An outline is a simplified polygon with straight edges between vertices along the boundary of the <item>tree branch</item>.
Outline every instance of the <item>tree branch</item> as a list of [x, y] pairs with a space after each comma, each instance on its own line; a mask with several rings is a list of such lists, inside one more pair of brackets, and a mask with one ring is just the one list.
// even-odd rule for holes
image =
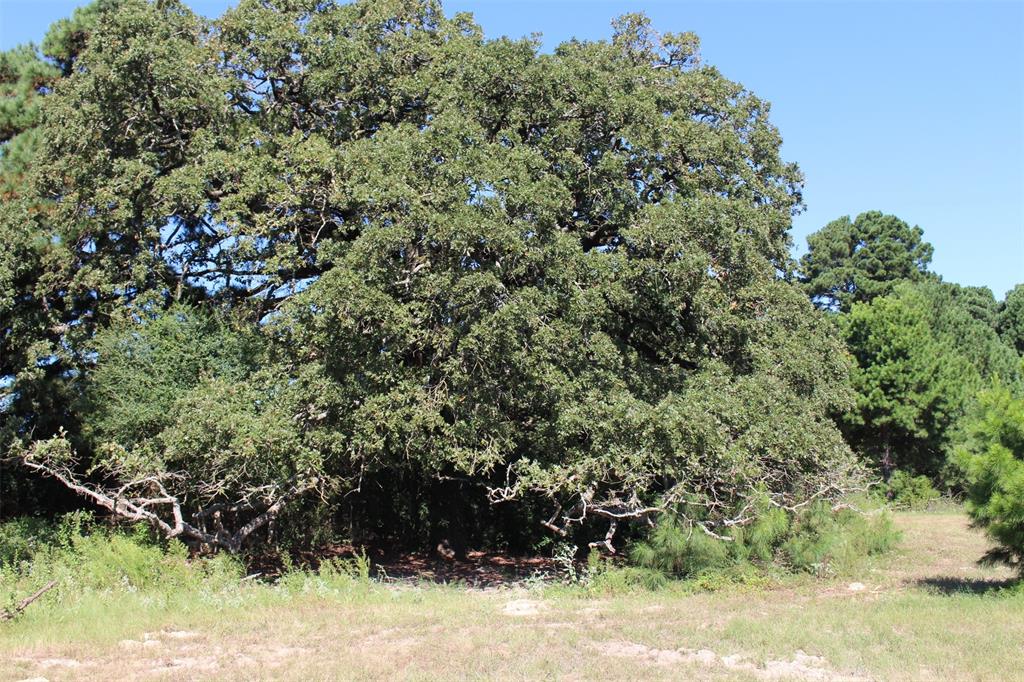
[[[296, 476], [283, 484], [287, 489], [258, 515], [232, 533], [223, 528], [220, 519], [220, 512], [255, 509], [249, 503], [230, 505], [216, 504], [193, 515], [193, 519], [199, 522], [211, 514], [215, 517], [216, 533], [211, 533], [184, 520], [180, 496], [171, 494], [164, 485], [164, 480], [181, 478], [173, 474], [149, 476], [133, 480], [112, 491], [88, 485], [78, 479], [67, 466], [59, 466], [34, 459], [31, 451], [20, 458], [23, 465], [36, 472], [57, 480], [70, 490], [92, 501], [99, 506], [124, 519], [149, 523], [169, 538], [183, 536], [198, 542], [237, 553], [251, 535], [276, 517], [286, 504], [317, 486], [320, 480], [314, 476]], [[130, 490], [141, 486], [156, 487], [160, 495], [151, 497], [138, 496], [130, 498], [123, 496]], [[153, 508], [170, 507], [171, 521], [165, 520]]]

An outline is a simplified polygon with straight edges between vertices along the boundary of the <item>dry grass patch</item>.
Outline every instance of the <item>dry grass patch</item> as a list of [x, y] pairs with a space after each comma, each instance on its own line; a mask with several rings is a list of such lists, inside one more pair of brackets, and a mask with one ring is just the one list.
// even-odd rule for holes
[[439, 586], [353, 586], [350, 590], [312, 589], [288, 592], [260, 585], [198, 601], [147, 602], [143, 595], [114, 595], [105, 603], [45, 604], [0, 631], [0, 659], [10, 662], [0, 674], [2, 680], [43, 677], [49, 680], [334, 679], [613, 679], [835, 680], [1024, 679], [1024, 595], [996, 589], [1012, 578], [1006, 570], [982, 568], [973, 563], [987, 547], [984, 537], [969, 528], [960, 514], [899, 514], [896, 519], [906, 535], [897, 556], [840, 582], [795, 578], [774, 589], [733, 588], [713, 593], [687, 593], [673, 589], [594, 598], [578, 591], [509, 589], [476, 590]]

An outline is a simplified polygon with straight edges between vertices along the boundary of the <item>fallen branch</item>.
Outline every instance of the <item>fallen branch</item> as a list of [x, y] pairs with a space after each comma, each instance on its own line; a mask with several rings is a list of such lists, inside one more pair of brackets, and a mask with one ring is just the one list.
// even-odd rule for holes
[[57, 580], [52, 580], [35, 593], [19, 602], [13, 609], [6, 609], [0, 613], [0, 621], [5, 621], [12, 620], [22, 613], [27, 607], [37, 600], [57, 584]]

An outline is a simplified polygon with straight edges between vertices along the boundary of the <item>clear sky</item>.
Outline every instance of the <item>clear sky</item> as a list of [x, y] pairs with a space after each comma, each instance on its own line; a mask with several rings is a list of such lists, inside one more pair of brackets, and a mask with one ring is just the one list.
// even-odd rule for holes
[[[806, 211], [795, 219], [793, 234], [798, 253], [805, 248], [805, 236], [836, 217], [877, 209], [921, 226], [936, 249], [932, 267], [949, 281], [990, 287], [999, 299], [1015, 284], [1024, 281], [1024, 2], [731, 2], [580, 0], [493, 1], [447, 0], [446, 12], [471, 11], [489, 36], [543, 34], [545, 50], [572, 36], [591, 40], [610, 36], [609, 20], [625, 11], [645, 11], [658, 31], [694, 31], [701, 37], [703, 59], [773, 104], [772, 117], [784, 136], [784, 158], [798, 162], [806, 176]], [[70, 0], [0, 0], [0, 49], [42, 38], [48, 25], [85, 2]], [[217, 16], [231, 3], [227, 0], [192, 0], [187, 3], [202, 15]]]

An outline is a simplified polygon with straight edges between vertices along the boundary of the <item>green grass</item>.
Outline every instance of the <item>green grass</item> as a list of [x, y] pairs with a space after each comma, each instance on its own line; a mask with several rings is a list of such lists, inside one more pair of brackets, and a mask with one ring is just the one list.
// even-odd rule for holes
[[0, 678], [95, 679], [449, 679], [453, 678], [762, 679], [777, 672], [784, 679], [809, 678], [816, 669], [847, 679], [1023, 679], [1024, 590], [1011, 587], [1009, 572], [974, 565], [988, 545], [960, 513], [902, 513], [895, 520], [905, 535], [895, 555], [874, 560], [855, 575], [831, 579], [797, 576], [722, 583], [711, 593], [692, 582], [673, 582], [657, 591], [616, 584], [599, 589], [557, 587], [480, 590], [430, 585], [389, 586], [370, 582], [359, 571], [337, 570], [321, 576], [293, 574], [276, 586], [219, 580], [165, 584], [132, 590], [107, 585], [43, 598], [16, 621], [0, 626]]

